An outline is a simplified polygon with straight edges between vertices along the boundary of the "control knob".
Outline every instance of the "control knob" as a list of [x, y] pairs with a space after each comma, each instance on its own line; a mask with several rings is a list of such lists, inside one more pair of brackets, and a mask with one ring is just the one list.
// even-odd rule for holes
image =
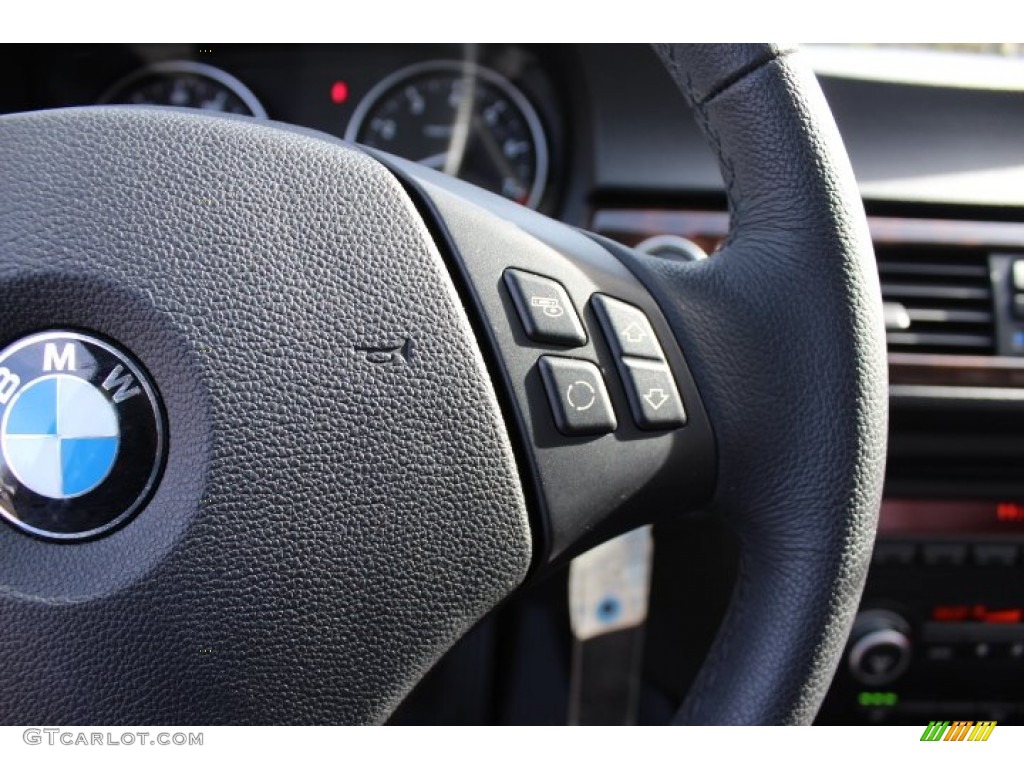
[[902, 617], [890, 611], [882, 610], [869, 610], [859, 614], [855, 621], [849, 645], [848, 662], [851, 674], [860, 683], [870, 686], [880, 686], [892, 683], [906, 671], [911, 659], [910, 626]]

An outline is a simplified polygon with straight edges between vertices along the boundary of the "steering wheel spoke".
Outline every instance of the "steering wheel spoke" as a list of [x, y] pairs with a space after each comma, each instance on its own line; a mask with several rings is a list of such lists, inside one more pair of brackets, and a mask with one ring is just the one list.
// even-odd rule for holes
[[517, 428], [520, 468], [535, 503], [536, 566], [541, 571], [614, 534], [645, 523], [691, 511], [710, 499], [715, 469], [714, 435], [683, 353], [652, 295], [613, 253], [618, 247], [550, 220], [534, 212], [398, 158], [378, 155], [406, 184], [428, 218], [459, 279], [468, 305], [476, 309], [478, 337], [488, 352], [493, 376], [504, 384], [509, 422]]

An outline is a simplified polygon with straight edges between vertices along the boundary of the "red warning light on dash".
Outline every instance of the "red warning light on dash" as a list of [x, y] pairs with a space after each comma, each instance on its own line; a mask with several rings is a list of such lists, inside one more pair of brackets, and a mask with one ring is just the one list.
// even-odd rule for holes
[[349, 94], [349, 88], [347, 83], [342, 80], [338, 80], [333, 82], [330, 89], [330, 97], [332, 102], [337, 105], [343, 104], [348, 100]]

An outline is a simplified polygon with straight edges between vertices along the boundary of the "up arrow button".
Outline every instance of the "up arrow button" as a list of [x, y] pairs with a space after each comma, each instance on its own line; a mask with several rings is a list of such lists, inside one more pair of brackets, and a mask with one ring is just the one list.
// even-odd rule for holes
[[640, 342], [650, 335], [636, 322], [631, 322], [620, 334], [628, 343], [635, 344]]
[[618, 358], [628, 356], [663, 361], [664, 354], [647, 317], [641, 309], [625, 302], [602, 294], [595, 294], [590, 300], [614, 355]]

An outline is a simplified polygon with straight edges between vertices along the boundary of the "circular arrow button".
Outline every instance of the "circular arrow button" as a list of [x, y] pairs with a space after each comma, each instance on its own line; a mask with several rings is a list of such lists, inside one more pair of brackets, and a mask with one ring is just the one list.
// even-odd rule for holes
[[570, 407], [577, 411], [585, 411], [592, 407], [596, 400], [596, 392], [594, 386], [585, 381], [576, 381], [570, 385], [566, 390], [566, 399]]
[[544, 355], [539, 359], [538, 365], [557, 429], [563, 434], [568, 436], [604, 434], [616, 430], [617, 422], [601, 371], [594, 363], [585, 360]]

